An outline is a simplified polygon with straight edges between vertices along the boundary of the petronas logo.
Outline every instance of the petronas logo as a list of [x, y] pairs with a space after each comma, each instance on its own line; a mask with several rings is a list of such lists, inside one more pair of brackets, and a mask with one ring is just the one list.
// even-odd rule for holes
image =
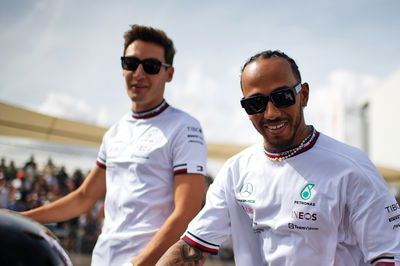
[[306, 184], [302, 190], [301, 189], [300, 195], [303, 200], [307, 200], [310, 199], [310, 198], [312, 194], [312, 188], [316, 185], [314, 184]]

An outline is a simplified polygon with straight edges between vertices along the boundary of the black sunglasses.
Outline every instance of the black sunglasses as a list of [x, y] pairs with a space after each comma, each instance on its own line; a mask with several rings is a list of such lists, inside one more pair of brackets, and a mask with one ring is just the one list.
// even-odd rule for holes
[[166, 63], [162, 63], [162, 62], [154, 58], [150, 58], [142, 60], [139, 59], [135, 57], [131, 57], [123, 56], [121, 58], [121, 62], [122, 68], [126, 70], [135, 71], [141, 63], [144, 70], [147, 74], [157, 74], [160, 72], [161, 66], [168, 67], [166, 68], [171, 67], [171, 65]]
[[301, 88], [301, 82], [294, 87], [295, 88], [285, 87], [280, 88], [267, 95], [256, 95], [241, 99], [241, 105], [249, 115], [265, 112], [269, 100], [277, 107], [280, 108], [288, 107], [296, 103], [296, 95], [300, 92]]

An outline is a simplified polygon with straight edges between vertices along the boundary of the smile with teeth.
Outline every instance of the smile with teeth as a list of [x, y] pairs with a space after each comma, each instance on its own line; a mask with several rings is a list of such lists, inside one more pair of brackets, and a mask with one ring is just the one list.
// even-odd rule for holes
[[282, 124], [274, 125], [267, 125], [266, 127], [269, 129], [274, 130], [282, 128], [285, 124], [286, 123], [280, 123]]

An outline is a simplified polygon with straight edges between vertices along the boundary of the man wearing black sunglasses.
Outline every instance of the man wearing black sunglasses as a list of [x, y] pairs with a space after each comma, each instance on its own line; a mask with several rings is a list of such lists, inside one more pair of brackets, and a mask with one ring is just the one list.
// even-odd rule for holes
[[190, 221], [201, 208], [204, 197], [207, 151], [201, 127], [198, 121], [190, 115], [168, 105], [164, 98], [165, 85], [172, 80], [174, 72], [173, 61], [175, 51], [173, 43], [163, 31], [146, 26], [134, 25], [125, 34], [124, 52], [121, 61], [127, 93], [132, 103], [131, 110], [107, 131], [104, 137], [97, 159], [97, 164], [79, 188], [68, 196], [49, 205], [23, 213], [33, 219], [43, 222], [55, 222], [68, 219], [90, 210], [97, 201], [105, 197], [105, 218], [102, 230], [93, 252], [92, 265], [98, 266], [123, 265], [154, 265], [167, 248], [179, 239]]
[[369, 265], [400, 265], [400, 207], [381, 176], [363, 152], [324, 135], [305, 123], [303, 109], [308, 103], [309, 85], [301, 82], [301, 76], [295, 61], [280, 51], [265, 51], [250, 58], [242, 68], [241, 85], [243, 97], [240, 102], [257, 131], [263, 136], [263, 142], [252, 146], [227, 161], [208, 191], [206, 205], [191, 222], [182, 238], [164, 254], [157, 265], [201, 265], [210, 254], [217, 254], [220, 245], [228, 236], [232, 237], [236, 265], [284, 265], [297, 266], [344, 265], [348, 266]]

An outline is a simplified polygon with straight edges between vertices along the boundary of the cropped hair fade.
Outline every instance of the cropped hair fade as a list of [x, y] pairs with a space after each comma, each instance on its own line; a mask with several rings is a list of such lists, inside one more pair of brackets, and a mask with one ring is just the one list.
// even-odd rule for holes
[[[247, 65], [255, 61], [259, 58], [268, 59], [275, 57], [279, 57], [285, 59], [290, 64], [292, 72], [294, 76], [300, 84], [301, 80], [301, 75], [297, 65], [295, 61], [284, 53], [278, 50], [267, 50], [258, 53], [248, 59], [243, 66], [241, 70], [241, 74], [242, 76], [243, 72]], [[242, 88], [242, 78], [240, 78], [241, 86]]]
[[164, 49], [164, 55], [166, 63], [171, 64], [172, 66], [173, 62], [174, 56], [176, 52], [173, 42], [166, 34], [165, 32], [159, 29], [154, 28], [147, 26], [139, 25], [135, 24], [130, 26], [130, 29], [124, 33], [124, 56], [128, 46], [136, 40], [138, 40], [155, 43], [163, 47]]

